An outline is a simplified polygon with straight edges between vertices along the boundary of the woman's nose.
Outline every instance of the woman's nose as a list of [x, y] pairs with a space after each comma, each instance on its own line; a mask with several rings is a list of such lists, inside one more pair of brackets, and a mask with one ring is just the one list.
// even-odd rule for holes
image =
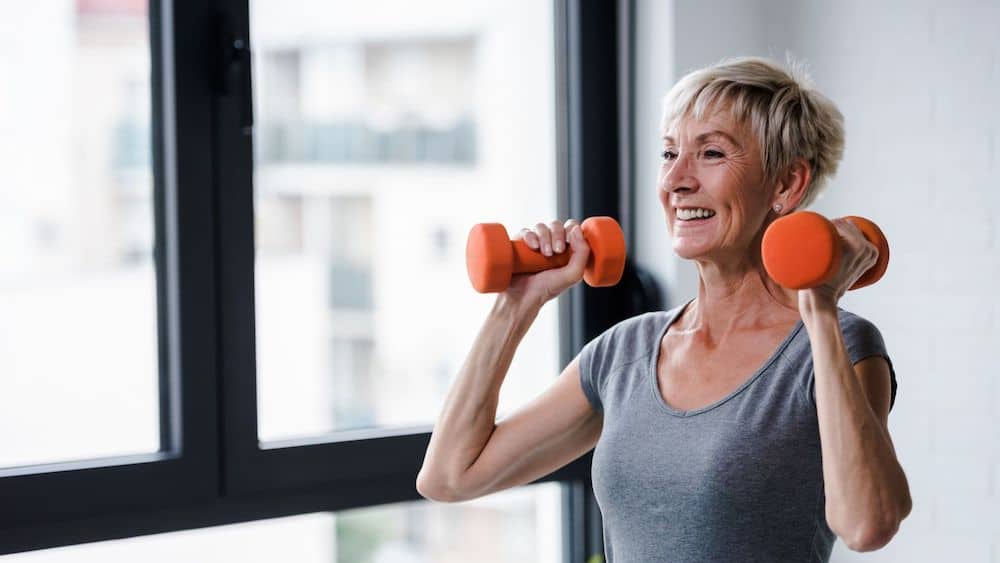
[[668, 192], [697, 190], [698, 186], [697, 180], [693, 173], [692, 158], [687, 152], [679, 154], [672, 163], [669, 163], [665, 170], [662, 181], [662, 189]]

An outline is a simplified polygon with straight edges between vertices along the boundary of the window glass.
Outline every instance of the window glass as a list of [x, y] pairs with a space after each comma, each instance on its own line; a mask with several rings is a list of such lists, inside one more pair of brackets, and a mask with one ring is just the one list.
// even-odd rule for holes
[[[465, 269], [465, 243], [470, 227], [479, 222], [502, 222], [512, 236], [521, 227], [556, 218], [553, 5], [532, 0], [502, 2], [458, 0], [349, 2], [345, 0], [254, 0], [250, 3], [254, 72], [256, 358], [260, 439], [265, 441], [321, 435], [352, 429], [431, 425], [495, 297], [474, 292]], [[501, 391], [498, 415], [504, 414], [541, 392], [559, 370], [555, 307], [544, 309], [521, 345]]]
[[16, 466], [157, 451], [159, 444], [157, 313], [150, 141], [150, 54], [146, 0], [77, 0], [58, 2], [0, 2], [0, 21], [7, 22], [0, 38], [0, 305], [0, 467]]

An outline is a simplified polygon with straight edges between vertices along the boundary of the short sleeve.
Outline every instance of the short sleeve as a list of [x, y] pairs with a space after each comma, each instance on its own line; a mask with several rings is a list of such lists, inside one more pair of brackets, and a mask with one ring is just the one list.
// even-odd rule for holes
[[579, 367], [582, 389], [588, 400], [594, 409], [599, 412], [603, 412], [603, 403], [601, 397], [602, 386], [599, 376], [602, 372], [600, 366], [604, 365], [609, 355], [609, 344], [614, 326], [586, 344], [581, 350], [579, 356]]
[[678, 308], [667, 312], [656, 311], [643, 313], [621, 321], [609, 328], [586, 344], [579, 353], [579, 367], [581, 384], [583, 391], [591, 405], [596, 411], [603, 412], [605, 408], [610, 379], [615, 378], [625, 366], [648, 355], [658, 344], [657, 336], [661, 331], [665, 319], [670, 319], [677, 315], [682, 308]]
[[885, 358], [890, 369], [891, 387], [890, 412], [894, 405], [897, 392], [897, 383], [896, 376], [892, 362], [887, 352], [883, 337], [879, 330], [873, 323], [862, 317], [850, 313], [842, 314], [841, 319], [841, 328], [848, 354], [852, 363], [855, 364], [869, 357], [876, 356]]

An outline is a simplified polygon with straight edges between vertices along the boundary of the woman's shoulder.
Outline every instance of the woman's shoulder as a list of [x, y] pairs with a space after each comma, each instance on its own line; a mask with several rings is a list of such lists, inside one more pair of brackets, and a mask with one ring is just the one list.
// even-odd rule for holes
[[589, 341], [584, 347], [584, 354], [598, 356], [608, 360], [608, 365], [616, 365], [643, 356], [650, 351], [659, 334], [670, 320], [675, 317], [683, 306], [664, 311], [650, 311], [635, 315], [617, 322]]
[[888, 364], [891, 388], [890, 409], [894, 406], [898, 386], [894, 367], [881, 331], [874, 322], [860, 315], [838, 308], [838, 318], [846, 349], [851, 362], [855, 364], [864, 359], [874, 356], [884, 357]]
[[861, 315], [838, 306], [837, 308], [838, 314], [838, 318], [842, 324], [848, 323], [871, 322], [866, 318]]
[[[838, 307], [838, 319], [844, 343], [851, 360], [855, 363], [870, 355], [885, 355], [885, 342], [880, 330], [873, 321], [860, 314]], [[793, 361], [786, 362], [789, 366], [802, 365], [801, 360], [811, 357], [812, 351], [808, 332], [804, 330], [796, 330], [791, 341], [782, 355], [787, 359], [792, 357]]]
[[580, 351], [580, 368], [585, 390], [590, 389], [603, 390], [605, 383], [623, 370], [647, 357], [655, 348], [660, 333], [681, 308], [679, 307], [665, 311], [648, 311], [619, 321], [588, 342]]
[[683, 304], [670, 309], [644, 312], [620, 321], [607, 329], [601, 337], [632, 340], [637, 336], [644, 334], [648, 335], [657, 333], [663, 329], [667, 323], [679, 314], [684, 307]]
[[877, 336], [881, 340], [881, 333], [879, 329], [873, 321], [861, 315], [842, 308], [838, 306], [838, 319], [842, 332], [846, 339], [853, 336], [860, 337], [872, 337]]

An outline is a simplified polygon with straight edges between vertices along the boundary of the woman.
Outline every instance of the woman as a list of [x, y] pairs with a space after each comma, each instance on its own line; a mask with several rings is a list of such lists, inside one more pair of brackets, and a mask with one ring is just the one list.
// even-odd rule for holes
[[887, 418], [895, 397], [895, 376], [879, 331], [873, 324], [836, 306], [841, 295], [875, 262], [876, 250], [850, 222], [835, 220], [844, 251], [840, 270], [825, 286], [797, 291], [781, 288], [764, 273], [760, 254], [761, 234], [774, 219], [809, 205], [835, 171], [843, 151], [843, 119], [836, 107], [802, 78], [765, 59], [741, 57], [693, 72], [677, 83], [664, 100], [662, 164], [657, 189], [675, 253], [697, 264], [700, 280], [697, 298], [670, 311], [648, 313], [624, 320], [587, 344], [548, 390], [504, 420], [494, 423], [499, 389], [518, 343], [543, 305], [580, 280], [590, 251], [575, 220], [541, 224], [518, 235], [546, 255], [571, 250], [571, 261], [563, 268], [518, 277], [497, 299], [445, 401], [416, 484], [423, 496], [442, 501], [465, 500], [534, 481], [593, 449], [593, 484], [603, 517], [607, 561], [828, 561], [836, 536], [857, 552], [878, 549], [890, 540], [911, 508], [908, 486], [888, 433]]

